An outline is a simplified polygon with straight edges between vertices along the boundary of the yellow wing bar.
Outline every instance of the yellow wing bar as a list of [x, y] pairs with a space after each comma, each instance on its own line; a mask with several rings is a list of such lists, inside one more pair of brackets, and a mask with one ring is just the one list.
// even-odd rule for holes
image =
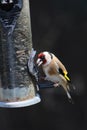
[[67, 81], [70, 81], [70, 79], [67, 75], [67, 73], [68, 72], [64, 71], [64, 76]]

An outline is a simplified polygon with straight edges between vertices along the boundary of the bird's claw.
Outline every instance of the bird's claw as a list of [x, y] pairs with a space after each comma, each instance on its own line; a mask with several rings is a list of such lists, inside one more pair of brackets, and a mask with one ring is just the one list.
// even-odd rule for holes
[[59, 85], [59, 83], [54, 83], [53, 85], [54, 87], [58, 87]]
[[39, 77], [39, 80], [45, 80], [45, 77]]

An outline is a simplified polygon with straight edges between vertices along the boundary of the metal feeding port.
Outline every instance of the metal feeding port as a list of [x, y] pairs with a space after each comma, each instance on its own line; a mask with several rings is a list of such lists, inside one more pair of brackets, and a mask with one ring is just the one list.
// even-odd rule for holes
[[1, 0], [0, 4], [1, 3], [4, 4], [13, 3], [13, 0]]
[[32, 49], [32, 36], [31, 32], [30, 15], [29, 4], [29, 0], [4, 0], [0, 1], [0, 107], [8, 107], [12, 108], [28, 106], [35, 104], [39, 102], [40, 102], [40, 98], [37, 92], [36, 86], [33, 82], [30, 75], [29, 76], [29, 71], [27, 66], [30, 53]]

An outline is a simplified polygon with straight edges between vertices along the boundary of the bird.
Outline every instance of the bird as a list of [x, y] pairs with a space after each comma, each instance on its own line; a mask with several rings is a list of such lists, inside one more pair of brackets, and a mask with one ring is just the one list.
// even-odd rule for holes
[[53, 53], [46, 51], [42, 51], [44, 52], [40, 52], [37, 56], [37, 58], [36, 63], [38, 67], [41, 66], [42, 66], [42, 69], [45, 75], [44, 81], [45, 80], [47, 80], [53, 82], [53, 86], [55, 87], [62, 86], [64, 89], [67, 95], [68, 99], [72, 100], [72, 98], [70, 94], [70, 86], [71, 80], [69, 76], [68, 77], [68, 72], [63, 64], [59, 59], [60, 58], [57, 58]]

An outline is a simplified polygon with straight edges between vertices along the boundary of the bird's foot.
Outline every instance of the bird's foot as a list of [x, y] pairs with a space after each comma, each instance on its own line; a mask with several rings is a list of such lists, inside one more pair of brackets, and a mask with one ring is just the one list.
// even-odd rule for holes
[[45, 77], [40, 77], [39, 80], [45, 80]]
[[58, 81], [57, 83], [54, 83], [53, 85], [54, 87], [58, 87], [59, 85]]
[[44, 80], [50, 81], [48, 77], [44, 77]]

